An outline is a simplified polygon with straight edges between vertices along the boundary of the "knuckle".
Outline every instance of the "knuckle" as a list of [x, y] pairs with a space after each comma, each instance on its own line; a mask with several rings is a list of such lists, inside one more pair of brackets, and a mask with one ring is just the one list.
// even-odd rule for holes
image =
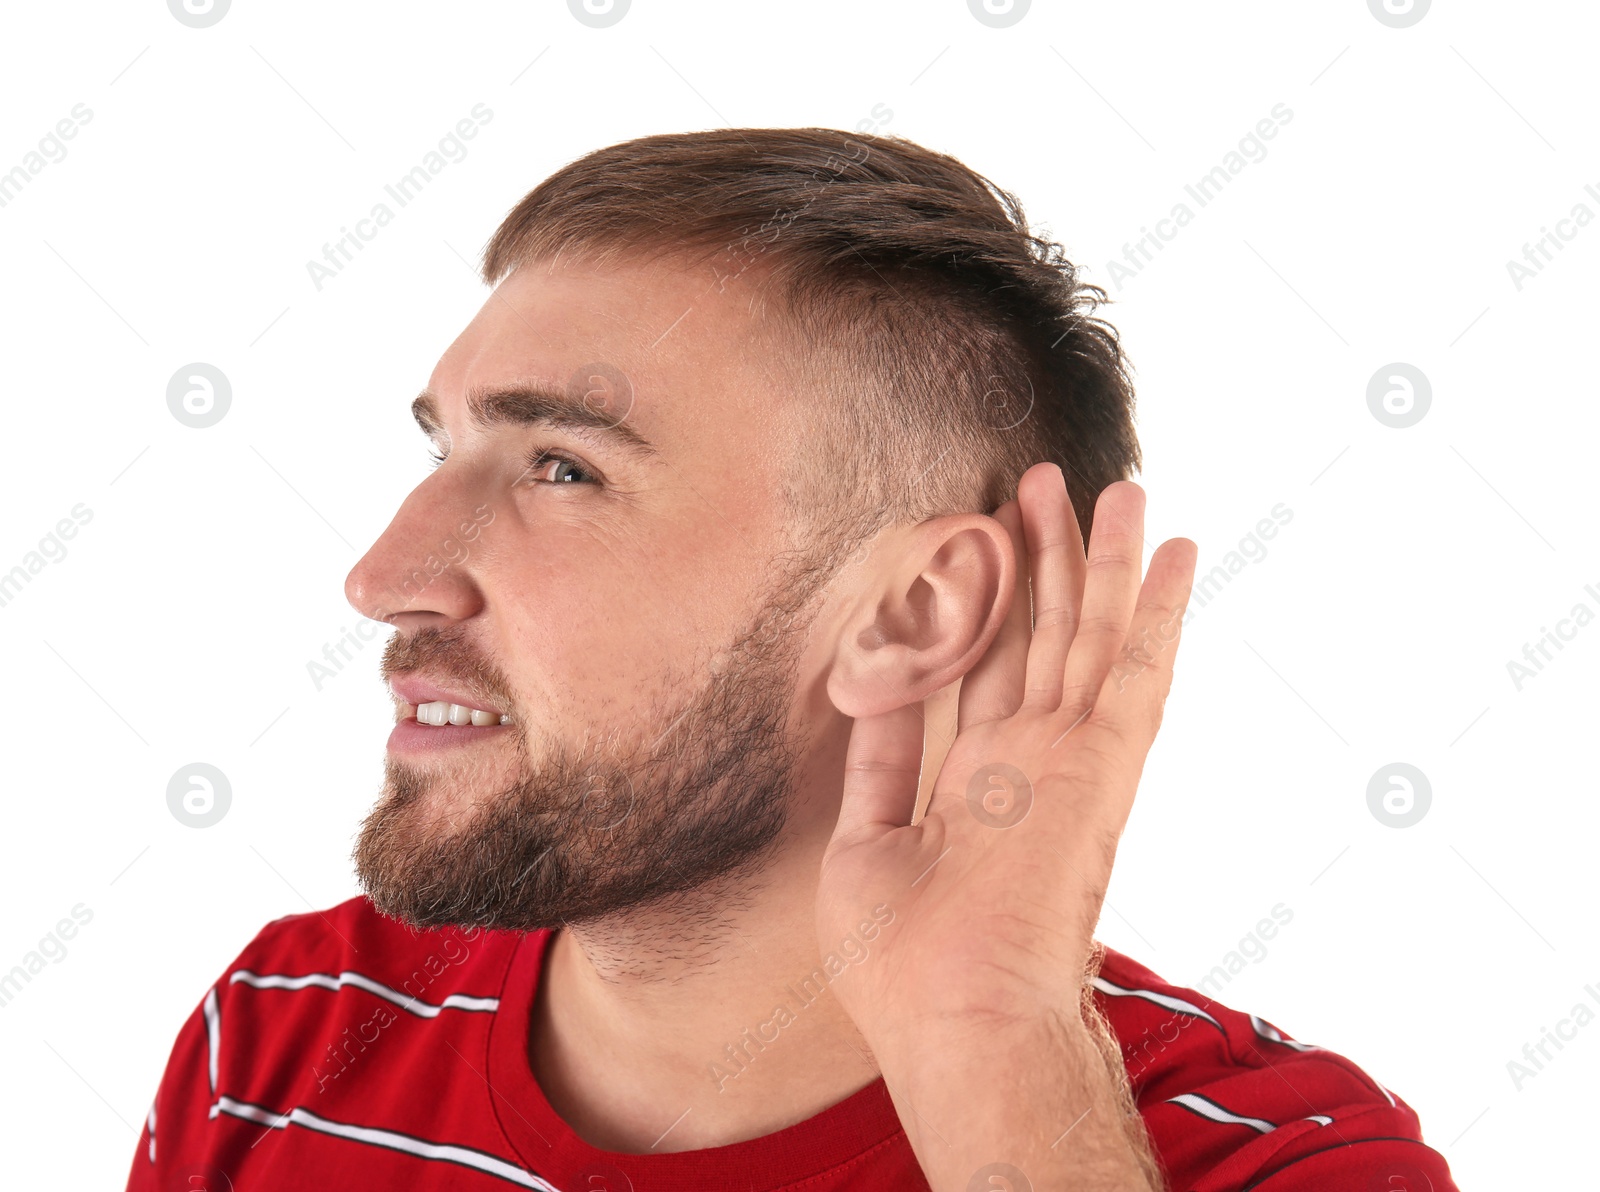
[[1122, 637], [1125, 631], [1125, 622], [1113, 615], [1105, 614], [1094, 614], [1081, 619], [1079, 625], [1080, 632], [1096, 636], [1104, 635]]
[[1043, 609], [1039, 611], [1035, 619], [1034, 627], [1036, 631], [1042, 629], [1051, 629], [1063, 626], [1071, 627], [1078, 624], [1079, 619], [1077, 613], [1069, 608], [1057, 606]]

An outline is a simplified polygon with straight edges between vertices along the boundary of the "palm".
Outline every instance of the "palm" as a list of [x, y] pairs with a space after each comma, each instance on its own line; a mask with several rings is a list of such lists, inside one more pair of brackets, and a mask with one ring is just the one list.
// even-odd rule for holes
[[929, 1015], [1010, 1018], [1075, 1004], [1116, 848], [1170, 686], [1179, 626], [1193, 576], [1195, 549], [1186, 539], [1172, 539], [1156, 551], [1141, 587], [1143, 490], [1125, 481], [1101, 495], [1087, 557], [1058, 469], [1036, 464], [1019, 483], [1018, 498], [994, 514], [1011, 533], [1020, 568], [1010, 614], [988, 651], [961, 683], [956, 738], [937, 776], [926, 814], [911, 824], [923, 746], [922, 710], [915, 704], [855, 721], [849, 746], [840, 821], [824, 855], [818, 898], [818, 939], [825, 954], [857, 931], [875, 907], [892, 909], [890, 925], [873, 947], [871, 960], [836, 987], [845, 1008], [870, 1040], [877, 1031], [911, 1030]]

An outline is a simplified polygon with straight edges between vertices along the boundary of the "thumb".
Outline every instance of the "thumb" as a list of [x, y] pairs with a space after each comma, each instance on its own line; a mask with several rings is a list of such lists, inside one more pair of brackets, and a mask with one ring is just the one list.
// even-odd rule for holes
[[901, 705], [883, 713], [854, 720], [846, 755], [840, 817], [832, 839], [834, 844], [863, 835], [874, 836], [910, 823], [918, 791], [924, 743], [924, 723], [921, 703]]

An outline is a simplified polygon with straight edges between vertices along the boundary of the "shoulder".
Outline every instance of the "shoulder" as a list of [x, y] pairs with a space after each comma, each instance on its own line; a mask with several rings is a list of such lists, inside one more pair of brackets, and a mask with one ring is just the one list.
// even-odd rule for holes
[[420, 1072], [440, 1083], [451, 1071], [450, 1045], [464, 1052], [483, 1046], [512, 957], [524, 935], [473, 928], [418, 929], [383, 915], [362, 895], [326, 909], [283, 916], [262, 926], [204, 994], [178, 1034], [143, 1131], [131, 1186], [166, 1186], [161, 1177], [174, 1158], [212, 1154], [230, 1121], [281, 1127], [290, 1108], [314, 1106], [341, 1121], [370, 1116], [404, 1119]]
[[265, 924], [240, 952], [235, 964], [317, 959], [326, 965], [357, 961], [385, 968], [397, 960], [403, 964], [413, 953], [424, 954], [441, 946], [446, 939], [493, 941], [496, 937], [509, 938], [507, 934], [474, 928], [421, 929], [382, 914], [365, 895], [359, 895], [328, 908], [284, 915]]
[[1235, 1068], [1260, 1069], [1310, 1055], [1343, 1070], [1348, 1077], [1347, 1095], [1394, 1104], [1393, 1095], [1363, 1070], [1343, 1056], [1295, 1039], [1259, 1015], [1233, 1008], [1196, 989], [1171, 983], [1131, 958], [1108, 948], [1094, 983], [1095, 998], [1122, 1047], [1124, 1059], [1136, 1087], [1163, 1087], [1179, 1071], [1193, 1072], [1199, 1065], [1221, 1070]]
[[422, 929], [381, 914], [364, 894], [323, 910], [285, 915], [264, 925], [222, 974], [213, 992], [225, 1001], [244, 989], [295, 991], [314, 988], [339, 994], [349, 989], [427, 1014], [439, 989], [448, 994], [465, 986], [496, 985], [520, 935], [471, 927]]
[[1387, 1172], [1425, 1174], [1436, 1190], [1454, 1189], [1444, 1159], [1423, 1143], [1420, 1123], [1412, 1108], [1346, 1056], [1300, 1040], [1260, 1016], [1228, 1006], [1198, 990], [1169, 982], [1132, 958], [1107, 948], [1094, 983], [1094, 998], [1120, 1048], [1133, 1096], [1175, 1188], [1224, 1189], [1261, 1187], [1263, 1192], [1316, 1187], [1316, 1179], [1344, 1180]]

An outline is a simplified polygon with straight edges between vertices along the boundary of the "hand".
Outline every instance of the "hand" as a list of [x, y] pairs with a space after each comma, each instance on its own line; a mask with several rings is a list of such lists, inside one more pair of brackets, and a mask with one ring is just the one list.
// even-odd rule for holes
[[855, 721], [847, 753], [840, 820], [823, 856], [817, 906], [819, 942], [825, 955], [880, 908], [889, 925], [872, 945], [871, 957], [832, 987], [873, 1051], [929, 1045], [931, 1031], [1027, 1027], [1048, 1016], [1075, 1016], [1115, 851], [1161, 717], [1195, 566], [1196, 545], [1181, 537], [1161, 544], [1140, 587], [1144, 492], [1136, 483], [1113, 483], [1099, 497], [1087, 557], [1059, 467], [1039, 463], [1023, 474], [1016, 497], [993, 514], [1009, 530], [1020, 567], [1009, 614], [989, 649], [961, 682], [957, 734], [937, 777], [926, 814], [912, 824], [924, 739], [922, 709], [916, 703]]

